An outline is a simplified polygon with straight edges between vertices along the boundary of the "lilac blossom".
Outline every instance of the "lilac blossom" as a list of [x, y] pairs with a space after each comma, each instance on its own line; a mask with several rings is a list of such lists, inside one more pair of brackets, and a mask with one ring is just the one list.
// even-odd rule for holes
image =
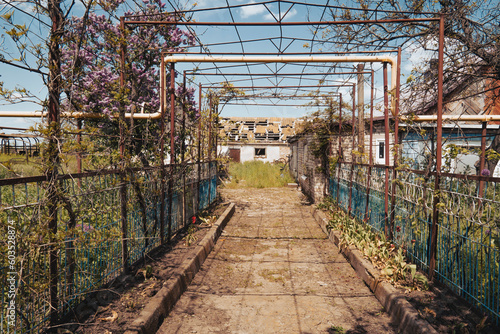
[[[138, 110], [144, 105], [144, 112], [156, 112], [160, 108], [158, 86], [160, 73], [158, 69], [162, 50], [166, 51], [179, 50], [195, 41], [195, 36], [174, 26], [129, 26], [129, 33], [125, 36], [127, 48], [125, 100], [121, 102], [119, 98], [120, 86], [120, 62], [121, 34], [119, 23], [114, 19], [125, 0], [111, 0], [100, 4], [110, 15], [89, 14], [86, 24], [82, 18], [74, 17], [69, 20], [68, 32], [65, 36], [62, 51], [62, 73], [66, 98], [62, 107], [69, 111], [79, 111], [105, 114], [110, 116], [118, 112], [123, 104], [126, 112], [130, 112], [134, 104]], [[125, 15], [145, 14], [137, 18], [146, 20], [173, 19], [164, 15], [165, 4], [158, 0], [142, 0], [143, 5], [135, 12], [126, 12]], [[194, 118], [197, 111], [194, 102], [194, 89], [190, 88], [186, 90], [188, 105], [188, 116]], [[181, 98], [184, 90], [178, 87], [176, 97]]]
[[488, 169], [484, 169], [481, 171], [481, 175], [484, 176], [490, 176], [490, 171]]

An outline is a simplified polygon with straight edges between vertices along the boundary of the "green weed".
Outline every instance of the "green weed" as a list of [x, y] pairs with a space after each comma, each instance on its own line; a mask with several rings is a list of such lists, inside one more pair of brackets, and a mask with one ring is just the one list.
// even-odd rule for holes
[[287, 167], [282, 164], [275, 164], [265, 163], [261, 161], [248, 161], [244, 163], [230, 163], [228, 166], [228, 172], [230, 176], [230, 181], [225, 184], [225, 188], [243, 188], [247, 187], [256, 188], [281, 187], [285, 186], [289, 183], [295, 182]]

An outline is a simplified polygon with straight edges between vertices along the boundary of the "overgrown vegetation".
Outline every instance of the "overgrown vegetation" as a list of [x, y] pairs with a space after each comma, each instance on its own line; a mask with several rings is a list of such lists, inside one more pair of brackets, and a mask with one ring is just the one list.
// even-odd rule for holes
[[294, 180], [290, 173], [287, 165], [280, 163], [271, 164], [260, 161], [248, 161], [243, 163], [236, 163], [232, 162], [228, 164], [227, 168], [229, 176], [229, 180], [223, 185], [227, 188], [243, 188], [248, 187], [255, 188], [282, 187], [290, 183], [294, 182]]
[[335, 206], [330, 198], [325, 198], [324, 202], [317, 206], [320, 209], [328, 211], [331, 217], [327, 226], [328, 231], [334, 229], [340, 232], [340, 248], [347, 247], [351, 245], [355, 246], [381, 273], [385, 277], [393, 284], [407, 287], [411, 289], [428, 289], [428, 282], [427, 277], [417, 271], [416, 265], [407, 262], [404, 247], [397, 248], [395, 244], [388, 241], [383, 234], [375, 233], [369, 225], [365, 224], [354, 218], [349, 217], [344, 211]]

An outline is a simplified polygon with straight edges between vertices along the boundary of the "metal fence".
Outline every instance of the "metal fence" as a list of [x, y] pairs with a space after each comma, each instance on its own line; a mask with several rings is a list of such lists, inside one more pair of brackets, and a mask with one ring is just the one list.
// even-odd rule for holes
[[[394, 167], [359, 165], [348, 163], [339, 163], [330, 179], [329, 193], [339, 206], [359, 219], [365, 221], [381, 233], [392, 235], [395, 243], [406, 250], [411, 261], [417, 264], [424, 270], [428, 270], [431, 257], [431, 240], [436, 237], [437, 245], [435, 257], [436, 261], [434, 272], [436, 278], [479, 309], [486, 313], [498, 324], [500, 320], [500, 179], [477, 176], [440, 173], [436, 188], [436, 173], [411, 170], [398, 171], [394, 174]], [[434, 236], [432, 230], [433, 210], [437, 210], [437, 222]]]
[[[2, 258], [0, 262], [0, 302], [4, 306], [0, 318], [0, 332], [19, 333], [41, 333], [49, 323], [51, 292], [57, 294], [57, 314], [62, 316], [70, 312], [85, 298], [86, 294], [95, 290], [118, 276], [156, 247], [167, 241], [188, 222], [191, 217], [208, 206], [216, 199], [216, 162], [205, 162], [176, 166], [166, 166], [168, 179], [161, 181], [161, 168], [133, 169], [125, 173], [115, 170], [59, 176], [59, 187], [57, 215], [57, 232], [55, 236], [50, 233], [45, 222], [47, 214], [47, 178], [35, 177], [0, 180], [0, 233], [5, 236], [6, 243], [0, 243]], [[50, 252], [55, 250], [57, 255], [57, 275], [51, 275]], [[127, 202], [123, 203], [120, 191], [125, 188]], [[15, 317], [9, 318], [10, 312], [15, 312]]]

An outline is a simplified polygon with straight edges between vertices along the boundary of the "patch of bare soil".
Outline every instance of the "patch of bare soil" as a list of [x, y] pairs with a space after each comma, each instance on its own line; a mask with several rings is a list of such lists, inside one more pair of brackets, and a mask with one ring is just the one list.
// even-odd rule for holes
[[417, 290], [408, 292], [399, 287], [401, 293], [405, 295], [407, 300], [416, 308], [420, 316], [427, 321], [440, 333], [449, 333], [464, 334], [473, 333], [496, 334], [500, 333], [500, 328], [493, 323], [487, 316], [478, 312], [466, 301], [452, 292], [447, 288], [437, 283], [427, 291]]
[[211, 226], [227, 207], [229, 203], [222, 203], [214, 206], [205, 217], [212, 217], [209, 223], [199, 219], [195, 223], [190, 225], [177, 234], [169, 244], [160, 247], [147, 256], [146, 261], [130, 269], [130, 274], [119, 276], [100, 290], [92, 292], [85, 301], [76, 307], [73, 315], [67, 318], [58, 330], [58, 333], [107, 334], [122, 334], [137, 317], [141, 311], [149, 301], [163, 286], [185, 259], [191, 257], [197, 244], [208, 232]]

